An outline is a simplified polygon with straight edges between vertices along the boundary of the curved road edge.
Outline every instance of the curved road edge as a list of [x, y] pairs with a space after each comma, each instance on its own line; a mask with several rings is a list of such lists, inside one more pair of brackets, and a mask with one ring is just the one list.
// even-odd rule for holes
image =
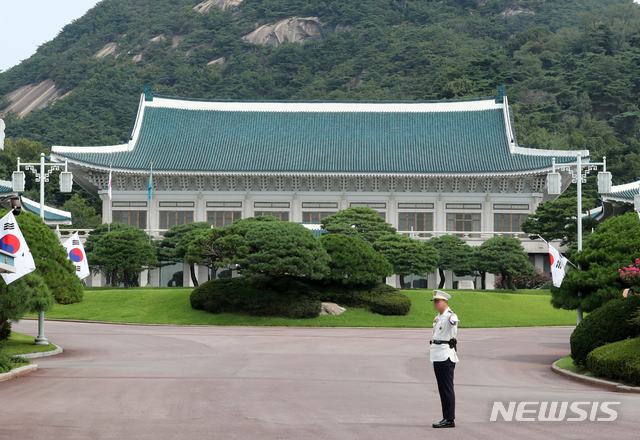
[[28, 359], [32, 359], [53, 356], [58, 355], [62, 353], [63, 353], [63, 348], [59, 346], [54, 350], [43, 352], [30, 353], [24, 354], [14, 355], [14, 357], [18, 357]]
[[611, 389], [612, 391], [628, 393], [636, 393], [640, 394], [640, 387], [632, 387], [619, 383], [596, 378], [580, 374], [563, 369], [557, 366], [558, 360], [552, 364], [551, 368], [553, 372], [575, 381], [584, 383], [595, 386]]
[[25, 366], [14, 369], [6, 373], [0, 374], [0, 382], [6, 381], [23, 375], [33, 371], [37, 370], [38, 366], [35, 364], [32, 364]]

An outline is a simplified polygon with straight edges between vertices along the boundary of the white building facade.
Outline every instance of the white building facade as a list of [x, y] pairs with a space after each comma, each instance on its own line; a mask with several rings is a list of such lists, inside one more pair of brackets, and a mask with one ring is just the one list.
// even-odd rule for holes
[[[340, 210], [355, 206], [369, 206], [400, 232], [422, 240], [445, 234], [456, 234], [475, 246], [498, 234], [519, 237], [535, 266], [548, 270], [547, 245], [529, 240], [519, 226], [542, 202], [552, 198], [545, 189], [554, 157], [557, 164], [569, 164], [576, 160], [560, 151], [531, 150], [517, 145], [511, 113], [503, 87], [497, 95], [481, 99], [428, 102], [245, 102], [193, 100], [142, 94], [130, 140], [123, 145], [100, 147], [52, 147], [52, 160], [67, 161], [77, 183], [103, 200], [103, 219], [137, 226], [157, 237], [172, 226], [192, 222], [209, 222], [215, 227], [227, 225], [237, 219], [270, 214], [282, 220], [312, 224]], [[142, 285], [166, 286], [176, 268], [155, 269], [142, 276]], [[411, 277], [406, 281], [415, 287], [435, 287], [438, 281], [436, 273], [426, 277]], [[109, 169], [113, 172], [112, 199], [107, 196]], [[457, 287], [457, 279], [449, 274], [446, 288]], [[198, 268], [198, 281], [207, 280], [206, 268]], [[149, 199], [148, 184], [153, 166], [152, 194]], [[183, 271], [184, 286], [191, 282], [187, 270]], [[569, 185], [571, 176], [563, 175], [563, 188]]]

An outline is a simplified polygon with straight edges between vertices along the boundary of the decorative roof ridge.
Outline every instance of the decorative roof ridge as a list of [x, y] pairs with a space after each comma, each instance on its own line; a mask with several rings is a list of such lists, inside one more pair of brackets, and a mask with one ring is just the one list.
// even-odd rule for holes
[[584, 158], [590, 156], [589, 150], [554, 150], [540, 149], [517, 146], [514, 146], [512, 152], [513, 154], [517, 154], [529, 156], [535, 156], [558, 157], [576, 157], [580, 156]]
[[110, 154], [122, 152], [126, 152], [131, 151], [130, 144], [129, 142], [122, 144], [118, 145], [102, 146], [61, 146], [55, 145], [51, 147], [52, 158], [54, 153], [99, 153]]
[[[44, 207], [45, 211], [71, 219], [72, 216], [70, 212], [51, 207], [46, 205]], [[21, 197], [23, 204], [26, 200], [26, 204], [31, 205], [39, 211], [40, 203], [34, 201], [23, 195]]]
[[471, 98], [436, 100], [244, 100], [222, 99], [193, 98], [187, 97], [179, 97], [168, 95], [162, 95], [153, 93], [153, 97], [174, 100], [186, 101], [232, 103], [307, 103], [314, 104], [319, 103], [374, 104], [413, 104], [436, 103], [446, 103], [467, 102], [491, 100], [495, 100], [494, 96]]
[[636, 189], [640, 189], [640, 180], [635, 181], [624, 184], [612, 186], [609, 194]]

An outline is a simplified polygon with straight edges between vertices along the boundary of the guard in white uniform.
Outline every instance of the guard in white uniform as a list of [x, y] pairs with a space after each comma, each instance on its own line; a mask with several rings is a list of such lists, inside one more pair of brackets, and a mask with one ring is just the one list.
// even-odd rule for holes
[[456, 339], [459, 320], [456, 314], [449, 308], [448, 303], [451, 296], [445, 292], [438, 290], [434, 290], [432, 299], [435, 309], [439, 312], [433, 323], [433, 334], [430, 347], [430, 359], [433, 365], [436, 378], [442, 406], [443, 420], [433, 424], [433, 428], [442, 428], [455, 427], [455, 396], [453, 383], [455, 366], [458, 361], [456, 349], [457, 340]]

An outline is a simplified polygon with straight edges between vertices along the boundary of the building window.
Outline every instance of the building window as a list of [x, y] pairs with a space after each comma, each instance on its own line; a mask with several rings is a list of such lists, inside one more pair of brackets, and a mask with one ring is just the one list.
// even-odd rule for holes
[[[521, 224], [528, 218], [528, 214], [494, 213], [494, 232], [522, 232], [521, 228]], [[522, 238], [526, 238], [527, 234], [517, 234], [518, 237]], [[504, 234], [507, 235], [513, 235], [511, 234]]]
[[[481, 232], [481, 214], [463, 213], [447, 213], [447, 232]], [[473, 234], [472, 237], [477, 238], [479, 234]], [[455, 234], [459, 236], [463, 234]]]
[[482, 209], [482, 204], [480, 203], [462, 203], [458, 204], [454, 203], [447, 203], [446, 205], [446, 209]]
[[183, 225], [194, 221], [194, 215], [193, 211], [160, 211], [160, 229], [169, 229], [173, 226], [178, 225]]
[[254, 216], [272, 216], [277, 218], [280, 220], [285, 221], [289, 221], [289, 212], [265, 211], [256, 211], [255, 213], [254, 211]]
[[494, 204], [493, 207], [496, 210], [529, 210], [529, 205], [527, 204]]
[[147, 202], [125, 201], [113, 201], [112, 203], [112, 207], [147, 207]]
[[290, 208], [290, 203], [288, 202], [255, 202], [254, 205], [255, 208]]
[[[417, 212], [403, 212], [398, 214], [398, 231], [433, 231], [433, 213]], [[422, 237], [430, 236], [431, 234], [420, 233], [415, 235]]]
[[320, 208], [318, 209], [325, 208], [338, 208], [338, 203], [328, 202], [303, 202], [302, 204], [302, 208]]
[[193, 207], [195, 206], [195, 202], [159, 202], [159, 207]]
[[216, 208], [221, 207], [219, 208], [226, 207], [230, 207], [241, 208], [242, 206], [242, 202], [222, 202], [210, 201], [206, 203], [207, 208], [211, 207]]
[[121, 211], [117, 210], [112, 212], [112, 222], [117, 223], [121, 223], [137, 227], [141, 229], [147, 229], [147, 224], [146, 219], [147, 215], [147, 211]]
[[229, 225], [233, 223], [234, 221], [242, 218], [242, 211], [208, 211], [207, 214], [207, 221], [215, 227], [220, 227]]
[[386, 203], [368, 203], [354, 202], [349, 204], [352, 207], [369, 207], [373, 209], [386, 209]]
[[302, 219], [303, 223], [320, 223], [322, 219], [323, 219], [331, 215], [336, 214], [336, 212], [303, 212], [302, 215]]
[[435, 208], [433, 203], [398, 203], [398, 209], [431, 209]]

